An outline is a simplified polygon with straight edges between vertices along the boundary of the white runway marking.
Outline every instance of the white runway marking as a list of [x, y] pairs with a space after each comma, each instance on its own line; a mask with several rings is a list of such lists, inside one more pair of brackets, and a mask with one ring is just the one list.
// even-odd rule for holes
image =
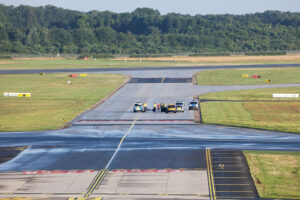
[[111, 163], [119, 151], [124, 140], [129, 134], [134, 126], [136, 122], [138, 119], [138, 117], [132, 124], [126, 133], [121, 140], [118, 146], [113, 155], [106, 166], [105, 169], [108, 169]]

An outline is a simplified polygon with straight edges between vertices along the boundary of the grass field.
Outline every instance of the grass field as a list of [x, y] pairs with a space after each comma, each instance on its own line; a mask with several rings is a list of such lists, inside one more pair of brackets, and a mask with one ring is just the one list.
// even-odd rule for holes
[[63, 69], [78, 68], [109, 68], [132, 67], [150, 67], [173, 66], [190, 66], [213, 65], [232, 65], [259, 64], [275, 64], [300, 63], [300, 55], [287, 55], [285, 56], [241, 56], [207, 57], [197, 57], [179, 56], [169, 57], [147, 58], [126, 58], [126, 63], [124, 57], [115, 59], [98, 59], [78, 60], [74, 58], [68, 58], [70, 59], [62, 58], [17, 58], [10, 60], [0, 60], [0, 70], [27, 69], [58, 69], [65, 68]]
[[253, 179], [255, 183], [257, 189], [261, 198], [269, 198], [292, 199], [300, 199], [300, 152], [281, 152], [248, 151], [244, 151], [250, 170]]
[[[19, 131], [42, 130], [56, 129], [62, 126], [109, 94], [123, 83], [128, 78], [121, 75], [115, 75], [111, 74], [103, 75], [90, 74], [86, 77], [69, 78], [66, 74], [47, 74], [43, 76], [34, 74], [32, 75], [0, 75], [0, 131]], [[32, 97], [30, 98], [6, 97], [2, 96], [4, 92], [26, 92], [31, 93]], [[72, 84], [67, 84], [67, 80], [71, 80]]]
[[[260, 64], [275, 63], [299, 63], [300, 61], [300, 57], [299, 53], [294, 55], [290, 55], [270, 56], [205, 56], [195, 56], [197, 57], [189, 56], [183, 56], [161, 57], [155, 57], [143, 58], [143, 60], [150, 61], [174, 61], [178, 62], [178, 61], [198, 63], [207, 64], [223, 64], [221, 63], [230, 64], [251, 64], [256, 63]], [[137, 61], [141, 58], [127, 58], [127, 60], [133, 61]], [[123, 60], [123, 58], [117, 58], [114, 60]]]
[[[272, 93], [300, 93], [300, 87], [291, 87], [287, 88], [275, 88], [263, 89], [247, 90], [213, 93], [200, 96], [201, 106], [202, 115], [204, 123], [225, 125], [255, 128], [289, 132], [300, 133], [300, 102], [299, 98], [293, 99], [283, 100], [279, 98], [272, 98]], [[213, 101], [205, 102], [205, 99], [222, 100], [229, 100], [227, 101]]]
[[51, 59], [47, 58], [41, 59], [36, 59], [24, 59], [4, 60], [0, 60], [0, 70], [4, 70], [23, 69], [23, 70], [30, 69], [65, 69], [88, 68], [109, 68], [142, 67], [152, 67], [167, 66], [171, 66], [184, 65], [184, 62], [178, 62], [178, 63], [163, 61], [146, 61], [142, 62], [136, 61], [130, 61], [124, 62], [124, 60], [118, 61], [120, 60], [112, 60], [100, 59], [94, 60], [90, 59], [88, 60], [66, 59]]
[[[300, 68], [284, 67], [286, 68], [265, 68], [261, 69], [257, 68], [247, 69], [240, 69], [218, 70], [210, 70], [197, 73], [197, 84], [200, 85], [243, 85], [264, 84], [283, 84], [296, 83], [300, 83]], [[252, 75], [261, 75], [261, 78], [252, 78]], [[250, 77], [242, 77], [242, 74], [248, 74]], [[272, 81], [269, 83], [265, 82], [266, 78]]]

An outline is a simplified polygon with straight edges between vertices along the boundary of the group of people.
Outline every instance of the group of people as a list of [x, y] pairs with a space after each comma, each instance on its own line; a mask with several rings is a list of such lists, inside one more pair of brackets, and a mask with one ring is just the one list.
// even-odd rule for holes
[[161, 104], [154, 103], [152, 111], [155, 112], [157, 111], [155, 110], [160, 111], [161, 107]]

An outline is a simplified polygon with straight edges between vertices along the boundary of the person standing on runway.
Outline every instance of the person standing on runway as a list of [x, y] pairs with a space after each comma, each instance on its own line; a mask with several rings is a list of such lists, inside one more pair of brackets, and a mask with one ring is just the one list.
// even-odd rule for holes
[[153, 112], [156, 112], [157, 105], [158, 104], [154, 103], [153, 110]]

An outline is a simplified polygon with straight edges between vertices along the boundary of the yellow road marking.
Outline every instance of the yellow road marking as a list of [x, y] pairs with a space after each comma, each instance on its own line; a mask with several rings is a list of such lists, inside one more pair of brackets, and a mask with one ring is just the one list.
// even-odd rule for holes
[[210, 153], [210, 150], [208, 149], [206, 149], [206, 158], [207, 162], [208, 178], [209, 184], [210, 198], [212, 199], [216, 199], [216, 195], [214, 183], [214, 178], [212, 168]]
[[124, 140], [128, 135], [131, 130], [134, 126], [136, 122], [138, 119], [135, 119], [135, 120], [131, 125], [127, 132], [122, 138], [118, 146], [118, 148], [120, 148]]
[[122, 138], [119, 144], [118, 145], [118, 146], [113, 155], [107, 164], [105, 168], [106, 169], [108, 169], [112, 161], [118, 152], [121, 147], [122, 144], [125, 138], [127, 137], [134, 126], [136, 122], [138, 119], [138, 117], [137, 117], [132, 124], [126, 133]]
[[94, 184], [98, 178], [103, 172], [102, 171], [104, 170], [100, 170], [95, 177], [90, 185], [87, 190], [89, 191], [90, 189]]
[[122, 144], [124, 140], [129, 134], [138, 119], [137, 117], [130, 127], [126, 133], [122, 138], [118, 145], [118, 146], [113, 155], [107, 164], [104, 170], [99, 171], [88, 188], [87, 192], [84, 196], [84, 198], [88, 198], [92, 192], [96, 189], [98, 189], [101, 183], [104, 179], [107, 173], [108, 173], [108, 169], [110, 165], [110, 164], [118, 152], [121, 147]]
[[89, 188], [89, 189], [85, 195], [85, 196], [83, 197], [88, 198], [93, 191], [97, 188], [98, 188], [101, 183], [102, 182], [104, 178], [107, 173], [108, 170], [105, 169], [104, 171], [103, 169], [98, 177], [97, 175], [93, 182]]
[[214, 183], [214, 177], [213, 173], [212, 164], [211, 158], [210, 149], [208, 149], [209, 160], [211, 171], [212, 182], [212, 186], [214, 197], [214, 199], [216, 199], [216, 195]]
[[208, 151], [206, 148], [206, 154], [207, 168], [208, 179], [209, 185], [208, 183], [209, 187], [209, 191], [210, 197], [212, 200], [212, 196], [211, 181], [210, 170], [208, 158]]
[[96, 188], [97, 190], [99, 188], [100, 184], [101, 183], [108, 172], [108, 170], [105, 170], [105, 171], [102, 177], [100, 178]]

